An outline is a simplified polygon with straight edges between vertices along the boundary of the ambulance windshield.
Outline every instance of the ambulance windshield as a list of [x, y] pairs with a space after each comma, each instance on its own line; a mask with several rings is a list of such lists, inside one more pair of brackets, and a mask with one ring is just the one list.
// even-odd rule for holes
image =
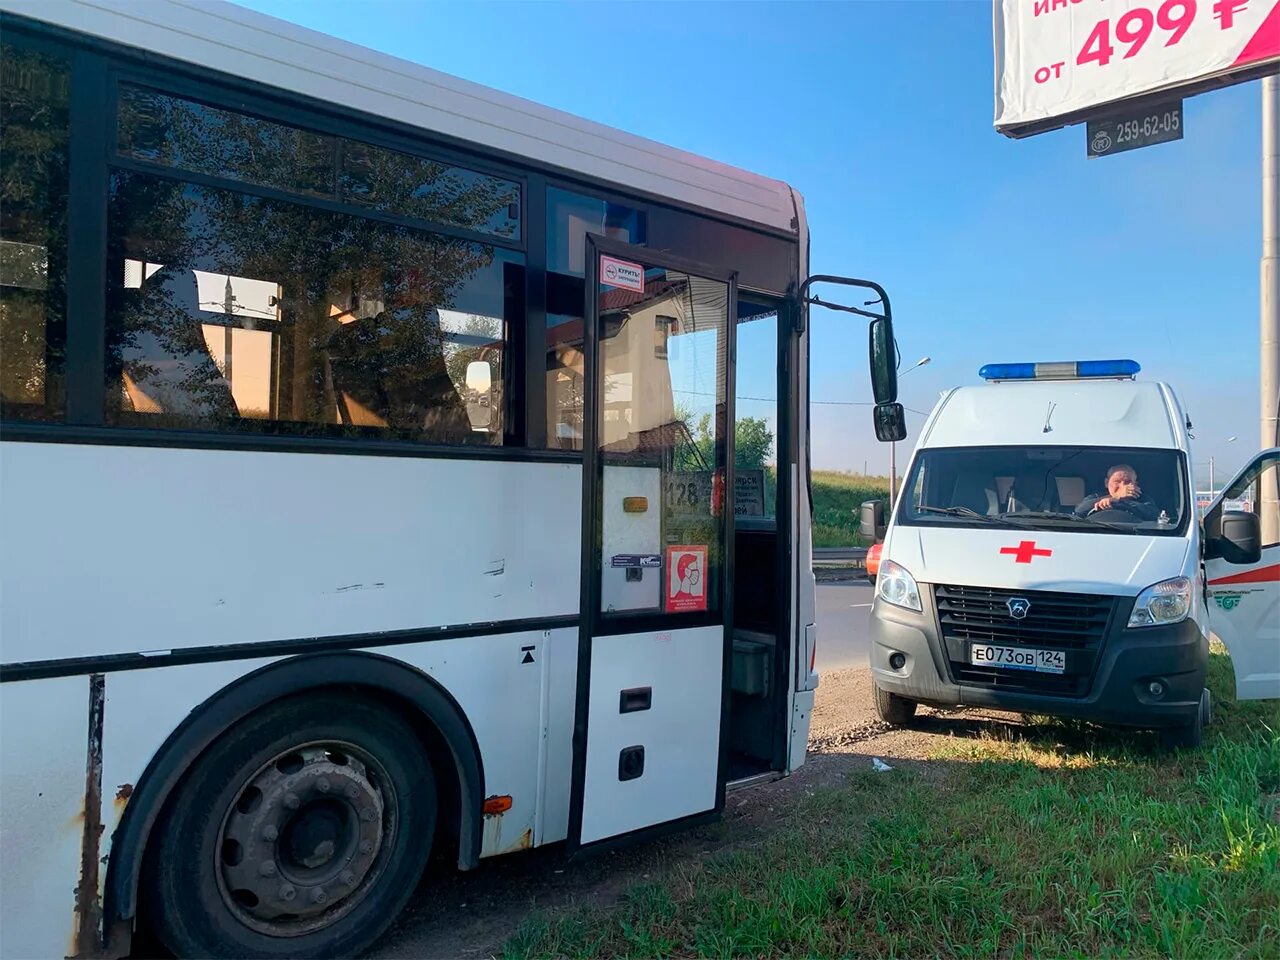
[[921, 450], [904, 485], [897, 523], [909, 525], [985, 525], [994, 522], [1030, 529], [1078, 530], [1083, 532], [1176, 535], [1183, 533], [1190, 514], [1183, 458], [1177, 451], [1133, 448], [1048, 446], [1044, 447], [1002, 446], [975, 448], [938, 448]]

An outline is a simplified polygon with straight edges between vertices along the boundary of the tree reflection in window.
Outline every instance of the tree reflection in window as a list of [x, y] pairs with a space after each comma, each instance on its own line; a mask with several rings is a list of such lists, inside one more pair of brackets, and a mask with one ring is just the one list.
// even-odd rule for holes
[[118, 146], [122, 154], [150, 163], [305, 195], [335, 199], [409, 217], [446, 224], [502, 238], [520, 238], [520, 184], [440, 161], [315, 132], [127, 84], [120, 85]]
[[0, 205], [0, 410], [6, 418], [60, 419], [62, 412], [62, 367], [64, 354], [66, 286], [65, 279], [69, 125], [69, 67], [66, 59], [6, 42], [0, 48]]
[[[383, 436], [440, 442], [501, 444], [506, 425], [502, 389], [509, 322], [522, 311], [523, 269], [518, 255], [483, 245], [289, 203], [121, 172], [113, 178], [110, 213], [111, 277], [121, 284], [110, 291], [109, 354], [111, 418], [117, 422], [221, 430], [262, 429], [264, 421], [291, 432]], [[491, 386], [483, 398], [466, 375], [476, 360], [490, 364]], [[487, 421], [472, 415], [487, 408]]]

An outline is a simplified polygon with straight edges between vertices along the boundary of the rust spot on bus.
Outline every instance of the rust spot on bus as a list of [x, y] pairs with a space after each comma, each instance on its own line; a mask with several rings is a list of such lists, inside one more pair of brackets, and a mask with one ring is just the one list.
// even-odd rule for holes
[[519, 848], [523, 850], [531, 849], [534, 846], [533, 831], [531, 827], [525, 830], [522, 834], [519, 843]]
[[116, 793], [116, 801], [123, 803], [128, 801], [134, 791], [133, 785], [128, 783], [120, 784]]
[[68, 956], [86, 958], [100, 955], [102, 908], [99, 896], [99, 851], [103, 828], [101, 817], [103, 749], [103, 727], [105, 696], [105, 678], [100, 673], [89, 676], [89, 715], [85, 790], [82, 811], [83, 830], [81, 843], [80, 878], [75, 890], [74, 949]]

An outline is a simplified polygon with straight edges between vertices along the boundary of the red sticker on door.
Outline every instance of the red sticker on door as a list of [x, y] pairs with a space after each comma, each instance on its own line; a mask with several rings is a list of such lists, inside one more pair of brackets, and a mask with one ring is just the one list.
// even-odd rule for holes
[[600, 255], [600, 281], [606, 285], [643, 293], [645, 284], [644, 267], [640, 264], [619, 259], [605, 255]]
[[708, 609], [707, 583], [707, 557], [708, 549], [706, 545], [667, 546], [666, 559], [667, 589], [665, 596], [665, 611], [669, 613], [695, 611], [704, 611]]

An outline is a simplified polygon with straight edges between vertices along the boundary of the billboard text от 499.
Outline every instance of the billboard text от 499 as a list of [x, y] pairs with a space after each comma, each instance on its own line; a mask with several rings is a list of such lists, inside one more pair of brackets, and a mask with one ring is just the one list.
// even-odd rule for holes
[[1123, 102], [1157, 94], [1168, 101], [1213, 86], [1256, 78], [1280, 64], [1280, 0], [995, 0], [996, 130], [1014, 136], [1026, 135], [1099, 116]]

